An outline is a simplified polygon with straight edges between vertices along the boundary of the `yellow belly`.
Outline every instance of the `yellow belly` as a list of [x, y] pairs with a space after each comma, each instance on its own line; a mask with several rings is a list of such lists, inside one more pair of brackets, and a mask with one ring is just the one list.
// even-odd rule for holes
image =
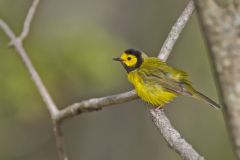
[[161, 87], [162, 86], [147, 83], [142, 80], [141, 77], [137, 76], [135, 75], [137, 74], [128, 74], [128, 78], [131, 83], [133, 84], [138, 95], [141, 99], [157, 107], [161, 107], [165, 104], [169, 102], [174, 99], [177, 95], [177, 94], [170, 92]]

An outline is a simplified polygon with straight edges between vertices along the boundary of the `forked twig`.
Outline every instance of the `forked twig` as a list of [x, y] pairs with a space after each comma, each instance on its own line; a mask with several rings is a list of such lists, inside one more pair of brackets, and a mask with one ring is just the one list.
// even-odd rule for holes
[[38, 3], [39, 5], [39, 0], [33, 0], [32, 4], [30, 7], [25, 20], [24, 23], [22, 31], [19, 37], [15, 36], [15, 35], [8, 25], [2, 20], [0, 18], [0, 26], [10, 39], [10, 45], [14, 47], [19, 55], [30, 75], [43, 100], [44, 101], [51, 116], [53, 123], [53, 129], [55, 137], [58, 150], [58, 153], [60, 160], [66, 160], [68, 159], [66, 153], [63, 138], [61, 133], [62, 133], [60, 126], [60, 125], [55, 119], [57, 118], [55, 118], [59, 112], [59, 111], [56, 105], [52, 99], [46, 88], [43, 83], [39, 75], [34, 67], [25, 50], [22, 44], [23, 41], [27, 36], [29, 32], [31, 23], [36, 10]]

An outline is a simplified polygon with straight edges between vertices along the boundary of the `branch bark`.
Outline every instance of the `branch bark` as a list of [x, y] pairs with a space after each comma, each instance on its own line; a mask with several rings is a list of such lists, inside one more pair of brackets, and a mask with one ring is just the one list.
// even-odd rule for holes
[[80, 114], [85, 112], [89, 112], [101, 110], [104, 107], [110, 106], [111, 105], [118, 104], [133, 100], [139, 98], [134, 90], [131, 91], [126, 92], [119, 94], [114, 95], [98, 98], [94, 98], [75, 103], [61, 110], [57, 116], [56, 115], [56, 120], [59, 121], [63, 121], [64, 119], [72, 117]]
[[36, 11], [36, 9], [39, 3], [39, 0], [34, 0], [31, 6], [32, 7], [30, 7], [25, 20], [24, 21], [23, 29], [19, 37], [19, 38], [22, 42], [28, 35], [30, 30], [30, 26], [33, 18]]
[[221, 100], [224, 107], [225, 118], [232, 140], [237, 159], [240, 160], [240, 108], [239, 110], [240, 102], [240, 64], [239, 66], [240, 58], [240, 19], [239, 21], [240, 13], [240, 0], [227, 0], [221, 3], [213, 0], [195, 0], [197, 6], [199, 18], [203, 30], [214, 66], [214, 70], [219, 84], [219, 88], [221, 96]]
[[194, 149], [180, 134], [171, 124], [169, 120], [165, 114], [163, 109], [162, 109], [156, 108], [158, 109], [150, 109], [150, 112], [152, 116], [153, 121], [163, 136], [164, 138], [168, 143], [170, 147], [174, 150], [185, 160], [204, 160], [204, 157], [203, 157], [197, 153]]
[[[30, 61], [24, 48], [22, 45], [22, 41], [26, 38], [29, 32], [31, 23], [38, 4], [40, 0], [34, 0], [31, 6], [24, 22], [23, 29], [19, 37], [16, 37], [10, 28], [4, 21], [0, 19], [0, 26], [9, 38], [11, 41], [11, 45], [14, 46], [17, 52], [20, 56], [31, 76], [34, 83], [38, 90], [50, 113], [52, 119], [53, 125], [53, 129], [56, 140], [57, 148], [60, 160], [68, 160], [67, 155], [64, 147], [64, 143], [62, 133], [60, 126], [61, 122], [67, 118], [72, 117], [84, 112], [89, 112], [99, 110], [105, 107], [110, 105], [117, 104], [129, 101], [138, 98], [134, 90], [127, 92], [115, 95], [99, 98], [95, 98], [76, 103], [69, 106], [62, 110], [59, 110], [49, 94], [40, 77]], [[183, 139], [177, 130], [174, 129], [170, 123], [167, 117], [162, 110], [154, 109], [156, 110], [151, 109], [150, 112], [152, 116], [153, 120], [155, 124], [161, 132], [166, 141], [183, 159], [188, 160], [194, 160], [205, 159], [197, 153], [192, 147], [192, 146]], [[186, 24], [190, 17], [194, 9], [193, 1], [190, 1], [187, 6], [174, 25], [169, 33], [168, 37], [163, 45], [158, 57], [164, 61], [166, 61], [175, 43]]]
[[194, 6], [194, 2], [191, 0], [190, 0], [186, 7], [181, 14], [175, 23], [172, 27], [171, 31], [169, 33], [167, 38], [162, 46], [162, 47], [158, 55], [158, 58], [164, 61], [166, 61], [168, 58], [174, 46], [176, 41], [184, 28], [189, 19], [193, 12], [195, 8]]

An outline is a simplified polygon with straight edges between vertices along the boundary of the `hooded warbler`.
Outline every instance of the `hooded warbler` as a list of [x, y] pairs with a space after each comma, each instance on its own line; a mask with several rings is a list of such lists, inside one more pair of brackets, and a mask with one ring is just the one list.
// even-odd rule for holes
[[179, 70], [167, 65], [166, 63], [155, 57], [149, 57], [143, 52], [138, 50], [132, 49], [128, 49], [122, 53], [122, 55], [118, 58], [114, 58], [115, 61], [120, 61], [123, 66], [127, 72], [128, 80], [132, 83], [135, 88], [137, 95], [143, 100], [157, 107], [161, 107], [172, 100], [176, 97], [181, 96], [186, 96], [195, 98], [203, 101], [215, 108], [220, 108], [220, 105], [215, 102], [206, 96], [195, 89], [193, 87], [188, 79], [187, 80], [188, 76], [186, 72]]

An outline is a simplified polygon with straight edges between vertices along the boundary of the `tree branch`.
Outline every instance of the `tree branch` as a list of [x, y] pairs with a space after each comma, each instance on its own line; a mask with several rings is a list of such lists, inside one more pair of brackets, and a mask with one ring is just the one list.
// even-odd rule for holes
[[0, 20], [0, 28], [2, 28], [2, 29], [10, 39], [11, 40], [12, 39], [16, 39], [16, 36], [15, 35], [7, 24], [1, 19]]
[[165, 114], [163, 109], [162, 109], [156, 108], [158, 109], [150, 109], [150, 112], [152, 116], [153, 121], [163, 136], [166, 141], [172, 149], [176, 151], [184, 160], [204, 160], [204, 158], [196, 152], [193, 148], [180, 134], [171, 124], [169, 120]]
[[19, 37], [20, 40], [21, 38], [22, 42], [27, 36], [29, 32], [31, 23], [37, 7], [39, 3], [39, 0], [34, 0], [31, 6], [32, 7], [30, 7], [25, 20], [24, 23], [22, 32]]
[[22, 43], [21, 41], [17, 39], [13, 39], [13, 45], [15, 48], [17, 52], [21, 58], [27, 69], [32, 79], [40, 94], [48, 109], [52, 118], [57, 115], [59, 111], [56, 106], [46, 88], [43, 83], [41, 79], [31, 62], [25, 50], [22, 45]]
[[195, 8], [194, 6], [194, 2], [191, 0], [190, 0], [186, 7], [181, 14], [175, 23], [172, 27], [170, 32], [169, 32], [168, 36], [163, 45], [159, 53], [158, 58], [164, 61], [166, 61], [168, 58], [175, 44], [175, 43], [182, 31], [189, 19], [193, 12]]
[[234, 149], [237, 159], [240, 160], [240, 108], [239, 110], [240, 104], [240, 64], [239, 66], [240, 58], [240, 26], [239, 20], [240, 12], [240, 0], [227, 0], [218, 2], [213, 0], [195, 0], [199, 17], [200, 24], [202, 25], [202, 29], [207, 43], [210, 55], [218, 84], [218, 88], [220, 92], [220, 100], [222, 101], [226, 124], [227, 124], [229, 133], [230, 133]]
[[138, 98], [135, 91], [133, 90], [131, 91], [126, 92], [119, 94], [114, 95], [98, 98], [94, 98], [75, 103], [61, 110], [57, 116], [56, 115], [56, 120], [59, 121], [63, 121], [64, 119], [72, 117], [80, 114], [85, 112], [89, 112], [101, 110], [104, 107], [110, 106], [111, 105], [118, 104], [133, 100]]
[[67, 153], [65, 147], [64, 140], [63, 136], [60, 122], [59, 122], [54, 119], [53, 120], [53, 131], [56, 143], [57, 150], [58, 154], [60, 160], [68, 160]]

